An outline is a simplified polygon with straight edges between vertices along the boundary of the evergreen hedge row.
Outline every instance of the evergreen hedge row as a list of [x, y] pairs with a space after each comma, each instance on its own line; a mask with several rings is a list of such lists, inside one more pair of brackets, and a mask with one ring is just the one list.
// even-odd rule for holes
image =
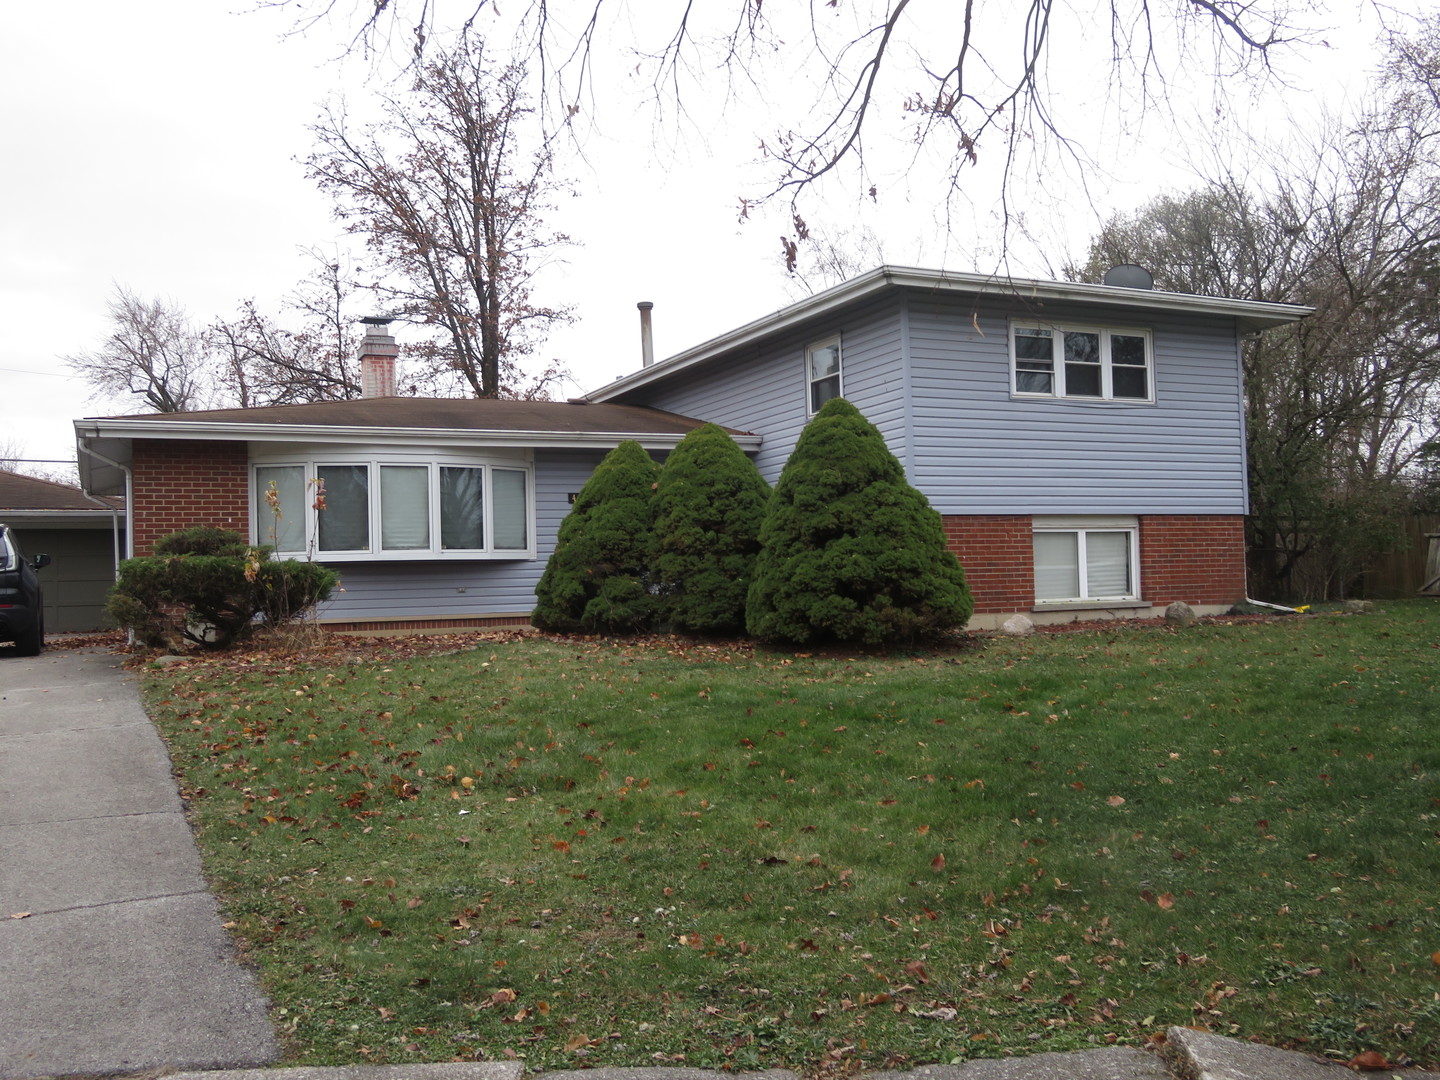
[[602, 460], [564, 521], [538, 589], [534, 625], [551, 632], [628, 633], [658, 628], [698, 634], [731, 634], [743, 629], [763, 641], [789, 644], [852, 643], [871, 647], [926, 638], [966, 624], [974, 608], [963, 571], [946, 543], [940, 516], [910, 483], [878, 430], [844, 399], [831, 399], [805, 428], [772, 493], [751, 462], [722, 428], [707, 424], [685, 436], [661, 470], [637, 442], [624, 442]]

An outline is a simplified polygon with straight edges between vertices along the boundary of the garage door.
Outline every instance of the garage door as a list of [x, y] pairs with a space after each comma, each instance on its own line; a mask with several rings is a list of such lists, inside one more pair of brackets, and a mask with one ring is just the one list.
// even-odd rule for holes
[[44, 593], [46, 633], [88, 631], [114, 626], [104, 613], [104, 604], [114, 581], [115, 563], [111, 530], [75, 529], [25, 529], [17, 527], [16, 531], [27, 559], [44, 552], [54, 561], [38, 573]]

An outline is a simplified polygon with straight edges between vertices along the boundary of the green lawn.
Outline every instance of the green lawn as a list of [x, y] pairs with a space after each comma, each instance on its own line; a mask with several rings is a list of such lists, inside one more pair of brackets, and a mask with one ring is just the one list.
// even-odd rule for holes
[[956, 649], [887, 657], [793, 654], [686, 641], [454, 640], [462, 651], [429, 656], [413, 642], [207, 658], [147, 674], [150, 708], [171, 743], [211, 874], [249, 957], [260, 967], [295, 1063], [318, 1064], [521, 1057], [529, 1067], [671, 1063], [840, 1071], [1138, 1041], [1172, 1023], [1346, 1056], [1374, 1047], [1396, 1061], [1440, 1062], [1440, 738], [1440, 604], [1404, 601], [1363, 616], [1325, 615], [1170, 631], [1160, 626], [976, 641]]

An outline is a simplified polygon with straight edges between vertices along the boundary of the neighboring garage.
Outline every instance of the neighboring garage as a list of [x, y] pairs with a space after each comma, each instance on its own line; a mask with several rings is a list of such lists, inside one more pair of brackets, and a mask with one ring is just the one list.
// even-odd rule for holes
[[114, 582], [117, 550], [124, 552], [125, 515], [122, 500], [91, 498], [76, 487], [0, 470], [0, 519], [15, 530], [27, 560], [42, 552], [51, 555], [52, 563], [38, 573], [44, 591], [46, 634], [95, 630], [111, 625], [104, 614], [105, 600]]

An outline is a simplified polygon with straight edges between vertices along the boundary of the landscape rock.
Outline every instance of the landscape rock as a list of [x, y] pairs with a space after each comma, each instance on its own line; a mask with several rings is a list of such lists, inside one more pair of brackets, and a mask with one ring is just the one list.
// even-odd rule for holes
[[1034, 633], [1034, 622], [1024, 614], [1016, 614], [1007, 619], [1001, 626], [1001, 631], [1007, 635], [1023, 637], [1028, 636]]
[[1307, 1055], [1179, 1026], [1168, 1028], [1166, 1055], [1177, 1067], [1177, 1074], [1199, 1080], [1339, 1080], [1355, 1074], [1341, 1064]]
[[1344, 601], [1342, 610], [1347, 614], [1361, 614], [1370, 612], [1372, 609], [1371, 601], [1353, 599]]
[[1175, 601], [1166, 608], [1164, 615], [1165, 620], [1168, 625], [1179, 628], [1191, 627], [1197, 622], [1197, 617], [1192, 607], [1183, 601]]

